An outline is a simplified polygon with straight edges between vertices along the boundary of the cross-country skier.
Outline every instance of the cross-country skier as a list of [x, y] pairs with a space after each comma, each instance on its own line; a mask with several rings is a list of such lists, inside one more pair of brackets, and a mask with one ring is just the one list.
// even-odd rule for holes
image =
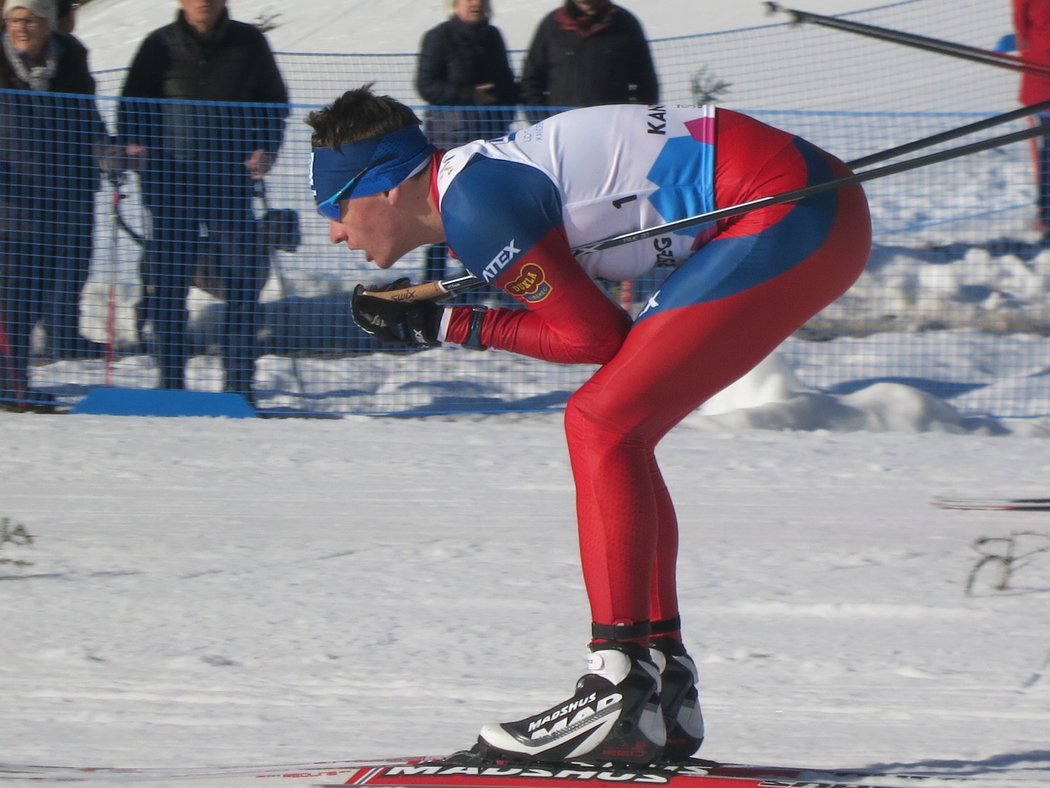
[[[307, 120], [313, 129], [312, 185], [320, 213], [330, 221], [330, 241], [361, 251], [383, 270], [418, 246], [446, 241], [470, 272], [514, 297], [525, 309], [492, 309], [383, 298], [358, 288], [352, 301], [356, 321], [380, 340], [416, 347], [445, 344], [477, 349], [496, 348], [556, 362], [600, 365], [566, 405], [565, 424], [576, 493], [582, 567], [592, 615], [589, 667], [570, 698], [518, 721], [483, 726], [478, 740], [483, 753], [540, 761], [595, 759], [632, 763], [687, 759], [704, 738], [695, 665], [682, 643], [675, 571], [679, 524], [653, 452], [663, 435], [703, 402], [747, 372], [811, 317], [842, 294], [859, 276], [870, 250], [870, 223], [865, 195], [857, 185], [750, 212], [710, 225], [576, 256], [579, 245], [849, 175], [841, 161], [802, 139], [723, 108], [622, 105], [572, 110], [498, 140], [476, 141], [442, 153], [428, 144], [411, 109], [366, 87], [348, 92]], [[676, 266], [634, 320], [593, 279], [628, 280], [664, 263]], [[403, 278], [386, 289], [407, 286]]]

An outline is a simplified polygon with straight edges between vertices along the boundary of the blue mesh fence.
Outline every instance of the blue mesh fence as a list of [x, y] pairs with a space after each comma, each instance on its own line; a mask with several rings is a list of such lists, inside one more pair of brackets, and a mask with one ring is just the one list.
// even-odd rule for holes
[[[150, 388], [168, 384], [209, 391], [252, 389], [260, 408], [321, 413], [400, 413], [557, 407], [593, 370], [445, 349], [406, 353], [380, 348], [352, 324], [348, 295], [355, 284], [390, 279], [356, 254], [328, 243], [326, 222], [314, 213], [307, 181], [309, 130], [303, 118], [345, 90], [367, 82], [427, 113], [414, 88], [415, 55], [277, 54], [294, 103], [284, 106], [118, 100], [124, 71], [98, 73], [98, 98], [2, 91], [4, 234], [3, 278], [6, 342], [23, 379], [9, 379], [1, 395], [9, 399], [27, 385], [71, 402], [101, 385]], [[783, 347], [805, 383], [828, 387], [844, 373], [856, 381], [943, 378], [940, 392], [968, 412], [1029, 416], [1050, 414], [1047, 386], [1050, 266], [1035, 246], [1034, 180], [1029, 145], [1023, 142], [868, 183], [876, 244], [866, 274], [846, 296], [814, 319]], [[848, 160], [1014, 108], [1017, 74], [820, 28], [782, 24], [717, 34], [652, 42], [665, 102], [715, 100], [810, 139]], [[915, 0], [882, 6], [849, 18], [980, 47], [990, 47], [1010, 18], [980, 0]], [[979, 391], [961, 393], [959, 378], [979, 376], [981, 361], [960, 337], [996, 337], [1009, 333], [1014, 364], [1003, 380], [987, 379]], [[122, 137], [138, 126], [148, 149], [167, 153], [101, 178], [95, 154], [120, 127]], [[263, 136], [283, 125], [283, 144], [261, 194], [242, 164]], [[611, 296], [635, 310], [667, 272], [659, 270], [636, 281], [606, 283]], [[419, 249], [393, 269], [416, 280], [425, 278], [425, 251]], [[1025, 127], [1023, 120], [976, 135], [985, 137]], [[461, 297], [465, 303], [496, 298], [482, 291]], [[513, 125], [527, 124], [519, 109]], [[519, 74], [522, 52], [512, 53]]]

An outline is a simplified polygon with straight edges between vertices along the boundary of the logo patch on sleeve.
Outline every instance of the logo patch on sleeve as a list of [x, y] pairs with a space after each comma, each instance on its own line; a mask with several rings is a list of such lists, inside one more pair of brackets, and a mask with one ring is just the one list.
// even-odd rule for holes
[[552, 291], [552, 287], [546, 280], [544, 270], [538, 265], [534, 263], [523, 264], [517, 277], [507, 285], [506, 290], [512, 295], [529, 303], [538, 303], [546, 299]]

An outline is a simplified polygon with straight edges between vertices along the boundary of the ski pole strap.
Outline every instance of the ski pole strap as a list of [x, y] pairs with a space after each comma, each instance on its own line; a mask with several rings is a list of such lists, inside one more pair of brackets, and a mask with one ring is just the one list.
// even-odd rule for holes
[[617, 624], [609, 625], [592, 622], [592, 638], [596, 640], [618, 642], [636, 641], [646, 639], [651, 635], [652, 629], [650, 621], [643, 621], [630, 624]]
[[462, 347], [475, 350], [486, 350], [487, 346], [483, 344], [481, 337], [482, 326], [487, 312], [487, 307], [480, 305], [475, 305], [472, 310], [467, 340], [463, 343]]

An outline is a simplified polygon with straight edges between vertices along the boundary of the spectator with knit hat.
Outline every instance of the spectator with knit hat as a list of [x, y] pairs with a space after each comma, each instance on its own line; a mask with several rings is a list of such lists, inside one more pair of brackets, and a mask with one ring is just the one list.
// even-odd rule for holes
[[[107, 135], [93, 98], [95, 83], [90, 73], [86, 49], [77, 40], [58, 29], [56, 0], [8, 0], [3, 6], [2, 55], [0, 59], [0, 113], [5, 120], [0, 126], [0, 404], [18, 409], [50, 406], [50, 396], [30, 389], [28, 370], [33, 327], [57, 304], [61, 305], [63, 336], [49, 338], [61, 353], [77, 353], [86, 341], [77, 334], [78, 297], [90, 263], [92, 243], [91, 213], [99, 176], [96, 154]], [[54, 94], [80, 94], [82, 98]]]

